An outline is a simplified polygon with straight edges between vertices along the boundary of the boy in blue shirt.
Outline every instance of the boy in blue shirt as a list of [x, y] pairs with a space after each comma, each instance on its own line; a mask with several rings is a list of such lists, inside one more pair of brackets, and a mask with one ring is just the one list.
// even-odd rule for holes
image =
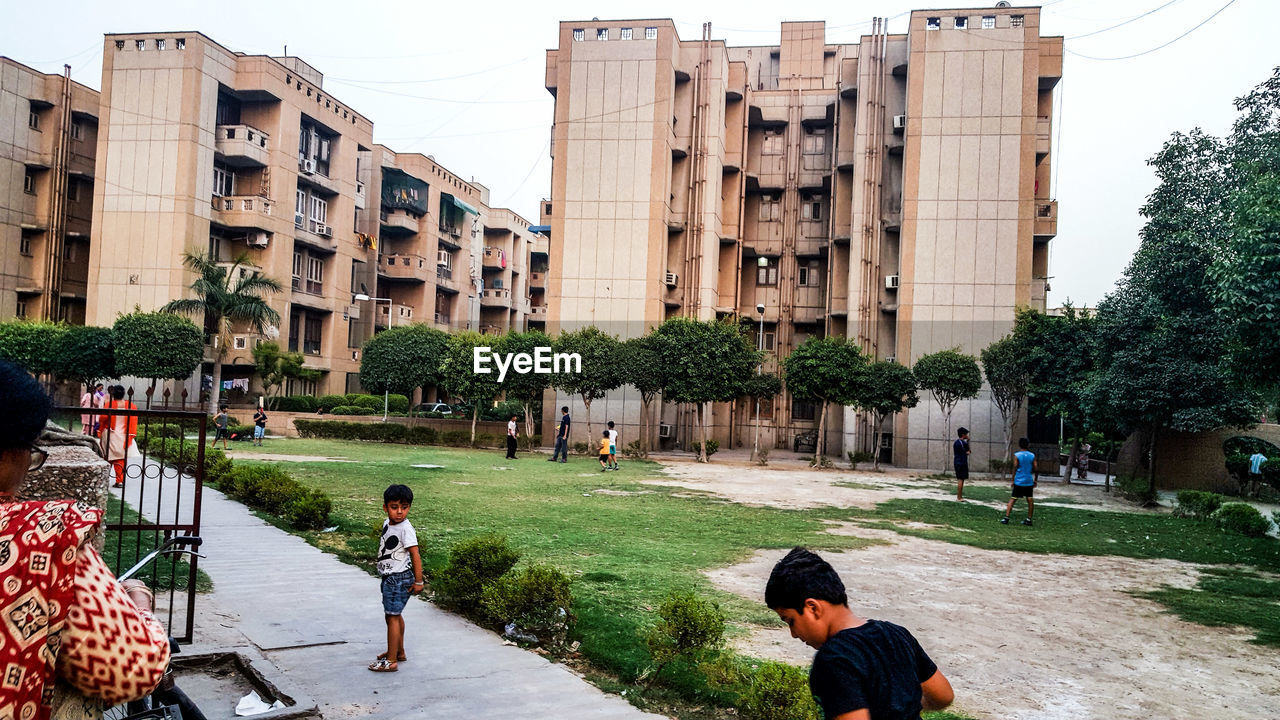
[[1023, 436], [1018, 442], [1020, 450], [1014, 455], [1013, 468], [1012, 496], [1008, 502], [1005, 515], [1000, 521], [1003, 525], [1009, 523], [1009, 516], [1017, 499], [1021, 497], [1027, 498], [1027, 515], [1022, 524], [1031, 527], [1034, 504], [1033, 499], [1034, 488], [1038, 481], [1038, 466], [1033, 453], [1029, 451], [1029, 440]]

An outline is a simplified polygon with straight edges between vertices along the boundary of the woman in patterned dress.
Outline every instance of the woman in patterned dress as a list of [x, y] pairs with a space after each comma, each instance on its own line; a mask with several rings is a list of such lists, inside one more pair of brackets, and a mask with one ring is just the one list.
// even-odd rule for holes
[[34, 444], [46, 422], [50, 403], [37, 381], [19, 367], [0, 360], [0, 429], [0, 717], [21, 720], [100, 716], [102, 708], [147, 696], [162, 678], [170, 657], [167, 633], [151, 613], [152, 595], [140, 581], [119, 585], [91, 543], [101, 524], [102, 510], [72, 501], [18, 501], [25, 474], [42, 466], [48, 453]]

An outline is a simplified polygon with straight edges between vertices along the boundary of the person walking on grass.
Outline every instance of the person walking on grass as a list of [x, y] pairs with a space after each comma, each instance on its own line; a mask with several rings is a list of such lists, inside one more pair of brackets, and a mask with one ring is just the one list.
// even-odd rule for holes
[[571, 425], [571, 420], [568, 406], [562, 406], [561, 410], [562, 415], [557, 432], [553, 453], [553, 457], [548, 461], [556, 461], [558, 457], [560, 462], [567, 462], [568, 452], [568, 442]]
[[227, 442], [229, 438], [227, 406], [223, 405], [219, 407], [219, 413], [214, 417], [215, 435], [213, 440], [210, 446], [215, 446], [220, 438], [223, 442], [223, 450], [228, 451]]
[[795, 548], [774, 566], [765, 589], [765, 603], [788, 625], [791, 635], [817, 650], [809, 674], [810, 690], [820, 706], [825, 720], [919, 720], [922, 710], [943, 710], [954, 700], [954, 692], [948, 680], [907, 629], [892, 623], [858, 617], [850, 608], [845, 587], [834, 569], [818, 555], [803, 548]]
[[261, 447], [263, 442], [267, 420], [267, 415], [260, 399], [259, 405], [256, 409], [253, 417], [254, 427], [254, 445]]
[[610, 450], [610, 435], [608, 430], [604, 430], [600, 441], [599, 454], [599, 460], [602, 472], [609, 470]]
[[964, 502], [963, 493], [964, 484], [969, 476], [969, 470], [968, 461], [970, 453], [968, 428], [960, 427], [957, 431], [957, 438], [953, 444], [954, 465], [957, 481], [957, 501]]
[[1260, 452], [1255, 452], [1249, 459], [1249, 471], [1248, 475], [1249, 489], [1248, 494], [1255, 496], [1262, 486], [1263, 478], [1263, 466], [1268, 462], [1268, 458]]
[[393, 484], [384, 491], [384, 507], [387, 517], [382, 526], [376, 565], [381, 579], [381, 593], [387, 633], [387, 648], [367, 669], [376, 672], [398, 672], [398, 663], [406, 660], [404, 645], [405, 626], [402, 614], [410, 596], [423, 591], [422, 563], [415, 531], [407, 516], [413, 501], [413, 491], [404, 484]]
[[610, 438], [609, 459], [609, 468], [615, 471], [619, 469], [617, 458], [617, 443], [618, 433], [615, 428], [615, 423], [609, 420], [607, 424], [608, 429], [607, 432]]
[[516, 455], [518, 427], [517, 424], [517, 416], [513, 415], [507, 425], [506, 445], [507, 449], [506, 459], [517, 459]]
[[1024, 437], [1018, 440], [1020, 450], [1014, 455], [1012, 471], [1012, 494], [1006, 508], [1006, 512], [999, 522], [1003, 524], [1008, 524], [1010, 514], [1018, 498], [1025, 498], [1027, 505], [1027, 517], [1023, 520], [1022, 525], [1031, 526], [1034, 507], [1033, 495], [1034, 489], [1038, 481], [1038, 465], [1034, 454], [1028, 450], [1030, 441]]

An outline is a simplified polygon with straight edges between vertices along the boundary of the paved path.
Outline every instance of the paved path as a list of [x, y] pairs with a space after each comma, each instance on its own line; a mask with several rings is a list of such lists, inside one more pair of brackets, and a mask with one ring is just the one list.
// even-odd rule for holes
[[663, 718], [637, 710], [621, 698], [603, 693], [565, 668], [538, 655], [503, 643], [500, 637], [417, 598], [405, 609], [407, 660], [397, 673], [375, 674], [365, 668], [385, 646], [385, 631], [377, 579], [254, 517], [246, 508], [213, 489], [204, 489], [201, 526], [206, 558], [199, 563], [214, 581], [215, 591], [199, 598], [196, 652], [241, 636], [283, 673], [282, 691], [293, 689], [312, 696], [325, 718], [431, 718], [504, 717], [562, 719], [638, 720]]

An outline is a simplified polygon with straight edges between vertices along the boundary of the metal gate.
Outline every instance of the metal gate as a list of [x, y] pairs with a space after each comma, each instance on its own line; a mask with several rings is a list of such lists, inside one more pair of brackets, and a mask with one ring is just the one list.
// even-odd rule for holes
[[[167, 389], [154, 405], [150, 388], [136, 404], [131, 388], [121, 400], [113, 400], [109, 391], [102, 408], [58, 407], [55, 411], [58, 422], [84, 431], [85, 421], [111, 463], [113, 476], [106, 511], [104, 556], [115, 575], [125, 571], [167, 538], [177, 535], [199, 535], [204, 470], [207, 417], [198, 403], [188, 404], [186, 390], [173, 402]], [[155, 612], [172, 637], [184, 643], [192, 641], [198, 581], [197, 558], [160, 557], [138, 575], [155, 592]]]

